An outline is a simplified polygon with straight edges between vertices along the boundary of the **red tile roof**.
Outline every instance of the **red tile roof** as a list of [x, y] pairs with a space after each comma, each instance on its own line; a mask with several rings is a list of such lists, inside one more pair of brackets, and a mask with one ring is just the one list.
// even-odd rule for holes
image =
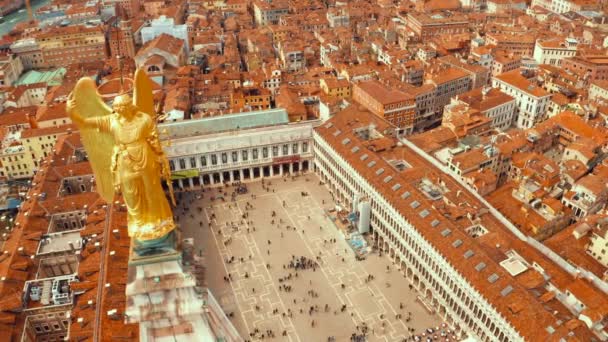
[[[545, 270], [554, 285], [563, 290], [575, 281], [574, 277], [548, 258], [518, 238], [492, 214], [478, 215], [480, 222], [489, 232], [475, 239], [469, 236], [462, 230], [473, 223], [465, 219], [446, 218], [437, 207], [450, 208], [441, 201], [430, 201], [415, 185], [425, 177], [446, 186], [450, 191], [443, 194], [453, 203], [469, 206], [474, 216], [485, 206], [453, 179], [442, 172], [408, 147], [395, 147], [388, 152], [393, 153], [400, 151], [412, 168], [399, 172], [388, 163], [384, 152], [375, 153], [363, 147], [360, 151], [354, 152], [352, 147], [364, 144], [353, 131], [374, 124], [377, 132], [384, 132], [389, 126], [384, 120], [370, 113], [348, 110], [337, 114], [323, 125], [316, 128], [316, 134], [326, 142], [397, 210], [399, 214], [408, 219], [415, 228], [487, 301], [527, 340], [542, 341], [561, 337], [568, 338], [569, 328], [557, 324], [558, 319], [576, 319], [557, 299], [544, 304], [540, 302], [537, 295], [526, 288], [524, 283], [519, 280], [521, 276], [511, 276], [499, 263], [506, 259], [506, 252], [513, 249], [531, 264], [536, 263]], [[584, 303], [594, 309], [608, 310], [608, 297], [590, 285], [583, 289], [595, 299]], [[428, 209], [429, 214], [424, 218], [413, 212], [409, 204], [415, 200], [422, 204], [418, 210]], [[590, 339], [593, 333], [582, 324], [576, 331], [578, 339]], [[464, 262], [463, 253], [470, 249], [475, 253], [471, 260]], [[488, 266], [482, 272], [476, 271], [473, 266], [482, 261]], [[500, 293], [509, 284], [513, 289], [506, 299]], [[499, 276], [498, 281], [491, 283], [486, 280], [493, 272]], [[458, 249], [451, 244], [459, 238], [464, 244]], [[447, 237], [440, 233], [448, 227], [452, 233]], [[552, 335], [543, 328], [553, 326], [556, 330]], [[406, 200], [400, 196], [407, 190], [411, 194]], [[439, 220], [438, 228], [432, 228], [432, 220]], [[398, 192], [391, 188], [398, 182], [401, 186]], [[375, 172], [381, 168], [386, 171], [379, 177]], [[359, 158], [366, 153], [368, 157], [364, 162]], [[556, 310], [561, 313], [559, 318], [552, 314]], [[389, 174], [393, 178], [387, 182], [383, 181]], [[523, 273], [537, 273], [532, 268]], [[371, 161], [375, 161], [375, 166], [367, 167]], [[522, 310], [513, 310], [513, 306], [519, 306]], [[544, 290], [536, 289], [541, 295]], [[342, 143], [348, 138], [350, 143]], [[578, 282], [587, 282], [579, 278]]]

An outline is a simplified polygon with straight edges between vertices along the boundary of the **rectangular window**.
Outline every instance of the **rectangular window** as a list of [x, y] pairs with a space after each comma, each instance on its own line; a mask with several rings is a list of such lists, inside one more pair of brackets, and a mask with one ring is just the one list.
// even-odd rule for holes
[[217, 165], [217, 155], [213, 154], [212, 156], [211, 154], [211, 161], [212, 165]]
[[228, 160], [227, 153], [222, 153], [221, 155], [223, 165], [224, 164], [226, 164]]
[[272, 153], [273, 157], [277, 157], [279, 153], [279, 147], [277, 146], [273, 146], [272, 149]]
[[186, 168], [186, 164], [184, 159], [182, 158], [180, 158], [179, 161], [180, 169], [184, 169]]
[[268, 158], [268, 147], [263, 147], [262, 152], [263, 158]]
[[235, 151], [234, 151], [231, 153], [232, 157], [232, 162], [237, 162], [238, 160], [238, 153]]
[[302, 145], [302, 151], [303, 153], [307, 153], [308, 151], [308, 144], [307, 142], [303, 142]]
[[195, 157], [191, 157], [190, 160], [190, 166], [191, 168], [195, 168], [197, 167], [196, 163], [196, 159]]
[[252, 157], [254, 160], [258, 159], [258, 149], [253, 149], [252, 152]]
[[248, 152], [247, 150], [243, 150], [242, 153], [242, 159], [243, 161], [247, 161], [248, 159]]
[[169, 162], [170, 166], [170, 170], [173, 171], [175, 170], [175, 165], [174, 160], [170, 160]]
[[201, 166], [203, 167], [207, 166], [207, 160], [206, 156], [201, 156], [200, 158], [201, 162]]
[[292, 146], [292, 152], [293, 154], [297, 154], [298, 153], [298, 149], [299, 145], [296, 143], [295, 142]]
[[282, 148], [283, 155], [288, 155], [289, 153], [288, 148], [289, 150], [289, 146], [286, 144], [284, 144]]

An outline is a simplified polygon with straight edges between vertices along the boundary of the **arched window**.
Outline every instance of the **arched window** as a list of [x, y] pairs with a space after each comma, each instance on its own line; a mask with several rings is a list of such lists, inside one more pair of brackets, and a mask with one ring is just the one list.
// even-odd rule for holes
[[149, 72], [160, 72], [160, 68], [158, 66], [154, 65], [150, 65], [147, 70]]

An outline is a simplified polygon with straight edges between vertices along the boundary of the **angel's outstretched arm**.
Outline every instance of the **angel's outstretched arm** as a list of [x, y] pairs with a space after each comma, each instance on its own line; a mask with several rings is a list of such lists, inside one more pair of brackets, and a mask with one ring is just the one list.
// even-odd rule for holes
[[81, 127], [92, 128], [96, 128], [96, 120], [89, 118], [85, 118], [77, 112], [77, 108], [76, 101], [74, 97], [73, 93], [69, 93], [66, 105], [66, 111], [69, 116], [73, 122], [77, 124], [77, 126]]
[[66, 105], [66, 111], [73, 122], [80, 128], [87, 128], [104, 129], [106, 125], [97, 117], [93, 117], [87, 118], [83, 117], [80, 113], [78, 113], [76, 102], [73, 93], [70, 93]]

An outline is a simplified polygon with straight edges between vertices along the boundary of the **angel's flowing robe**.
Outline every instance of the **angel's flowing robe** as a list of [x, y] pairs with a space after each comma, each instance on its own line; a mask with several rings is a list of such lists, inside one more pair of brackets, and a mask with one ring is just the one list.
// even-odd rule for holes
[[118, 113], [95, 118], [97, 128], [102, 131], [113, 135], [115, 141], [112, 157], [112, 170], [115, 187], [119, 186], [125, 201], [128, 211], [128, 231], [130, 236], [140, 240], [147, 240], [161, 238], [175, 228], [171, 210], [161, 184], [160, 163], [160, 157], [155, 151], [151, 143], [155, 136], [156, 128], [150, 116], [144, 113], [139, 112], [130, 120], [121, 119]]

